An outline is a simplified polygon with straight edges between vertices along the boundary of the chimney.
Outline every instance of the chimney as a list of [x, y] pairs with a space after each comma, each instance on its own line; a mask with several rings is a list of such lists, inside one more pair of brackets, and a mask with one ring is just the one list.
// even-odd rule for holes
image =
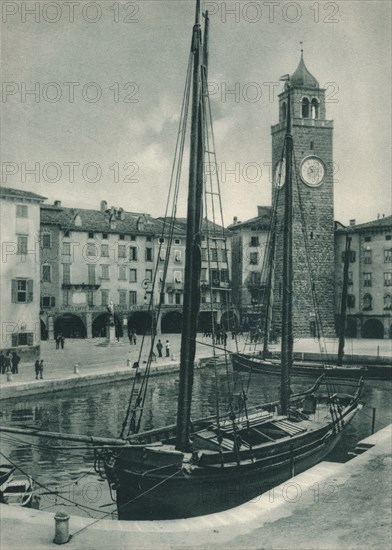
[[103, 200], [102, 200], [100, 204], [100, 211], [104, 214], [107, 209], [107, 202]]
[[259, 206], [257, 207], [258, 211], [258, 217], [265, 217], [269, 216], [270, 211], [270, 207], [264, 206]]
[[61, 206], [61, 202], [60, 200], [56, 200], [55, 202], [54, 200], [54, 206], [58, 208], [62, 207]]
[[120, 207], [117, 212], [118, 219], [123, 221], [125, 217], [123, 208], [121, 207]]
[[233, 218], [233, 224], [237, 224], [238, 220], [238, 218], [239, 217], [235, 216]]
[[350, 221], [349, 219], [349, 224], [350, 226], [354, 226], [356, 225], [356, 221], [355, 219], [351, 219]]

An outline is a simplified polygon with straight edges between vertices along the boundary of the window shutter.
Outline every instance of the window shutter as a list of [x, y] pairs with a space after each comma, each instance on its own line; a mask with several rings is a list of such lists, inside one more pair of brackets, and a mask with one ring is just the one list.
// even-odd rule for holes
[[12, 336], [12, 347], [17, 347], [18, 345], [18, 334], [13, 333]]
[[17, 290], [18, 292], [18, 281], [16, 280], [12, 280], [11, 296], [11, 300], [13, 303], [17, 303], [18, 301]]
[[32, 333], [28, 333], [27, 336], [27, 345], [32, 346], [34, 342], [34, 334]]
[[55, 307], [55, 297], [51, 297], [50, 299], [50, 303], [51, 307]]
[[27, 302], [32, 302], [33, 300], [33, 280], [29, 279], [28, 281], [27, 279]]

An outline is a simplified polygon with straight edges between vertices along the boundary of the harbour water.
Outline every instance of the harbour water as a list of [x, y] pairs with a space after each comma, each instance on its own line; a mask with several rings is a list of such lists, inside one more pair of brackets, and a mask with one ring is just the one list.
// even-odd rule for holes
[[[72, 514], [98, 518], [106, 516], [116, 518], [115, 506], [107, 483], [94, 472], [94, 452], [90, 446], [48, 439], [2, 433], [1, 462], [7, 457], [20, 468], [23, 473], [31, 476], [35, 484], [35, 494], [39, 496], [41, 510], [55, 511], [61, 508]], [[120, 432], [128, 402], [131, 384], [122, 382], [109, 385], [26, 398], [22, 402], [14, 400], [5, 401], [1, 407], [2, 424], [20, 427], [33, 427], [48, 431], [117, 437]], [[348, 460], [357, 442], [371, 433], [372, 419], [372, 407], [376, 409], [376, 430], [392, 422], [392, 412], [389, 400], [392, 383], [387, 381], [368, 381], [365, 385], [363, 400], [367, 404], [349, 426], [343, 439], [327, 460], [342, 462]], [[176, 415], [176, 398], [178, 386], [178, 373], [150, 379], [142, 426], [143, 430], [174, 423]], [[248, 406], [277, 399], [279, 388], [279, 377], [252, 374], [251, 378], [246, 374], [236, 375], [234, 393], [239, 393], [249, 385]], [[193, 399], [193, 417], [197, 418], [213, 415], [216, 409], [214, 374], [212, 369], [207, 368], [195, 371]], [[230, 368], [220, 367], [218, 371], [219, 400], [221, 412], [225, 413], [229, 388], [233, 375]], [[300, 378], [292, 381], [294, 392], [313, 383], [313, 379]]]

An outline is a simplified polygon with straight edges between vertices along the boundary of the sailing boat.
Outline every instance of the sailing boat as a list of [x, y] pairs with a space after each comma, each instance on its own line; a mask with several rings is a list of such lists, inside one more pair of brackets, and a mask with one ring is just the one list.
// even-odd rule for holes
[[200, 244], [204, 159], [204, 103], [206, 95], [208, 13], [205, 14], [205, 29], [203, 42], [200, 21], [200, 2], [197, 0], [191, 52], [193, 60], [192, 109], [186, 253], [184, 318], [182, 336], [177, 422], [173, 425], [127, 436], [125, 446], [104, 451], [101, 456], [109, 483], [116, 490], [119, 519], [161, 519], [184, 518], [220, 511], [234, 506], [228, 495], [236, 494], [236, 505], [260, 494], [266, 486], [270, 487], [316, 464], [331, 451], [360, 407], [359, 401], [363, 383], [361, 378], [352, 395], [338, 393], [329, 380], [322, 391], [323, 376], [310, 388], [300, 394], [291, 394], [290, 375], [293, 359], [292, 302], [292, 198], [291, 183], [292, 147], [290, 101], [290, 91], [286, 133], [286, 182], [285, 191], [283, 297], [281, 384], [281, 401], [258, 406], [248, 410], [245, 404], [240, 412], [231, 407], [228, 414], [191, 422], [192, 385], [196, 343], [197, 318], [199, 307], [200, 264]]
[[[343, 364], [344, 358], [345, 339], [347, 308], [348, 280], [351, 237], [347, 233], [344, 255], [343, 280], [339, 324], [339, 343], [336, 364], [329, 361], [322, 361], [322, 358], [302, 360], [301, 362], [293, 361], [291, 372], [298, 376], [310, 376], [331, 375], [336, 378], [358, 379], [362, 376], [373, 376], [377, 378], [385, 376], [389, 379], [389, 373], [384, 373], [382, 368], [376, 369], [373, 375], [372, 369], [366, 366]], [[281, 375], [280, 359], [273, 359], [268, 349], [269, 319], [269, 309], [271, 289], [272, 266], [269, 266], [268, 273], [266, 316], [264, 333], [263, 350], [261, 354], [257, 352], [252, 354], [240, 353], [233, 354], [233, 366], [234, 370], [251, 372], [272, 375]], [[266, 256], [266, 262], [274, 256], [275, 239], [271, 237], [270, 254]]]
[[[205, 14], [204, 41], [200, 21], [200, 0], [197, 0], [188, 74], [192, 79], [188, 89], [192, 91], [191, 131], [183, 317], [177, 416], [176, 424], [140, 432], [140, 421], [146, 389], [143, 377], [136, 402], [130, 401], [120, 438], [108, 438], [66, 434], [52, 434], [38, 430], [0, 427], [2, 431], [92, 443], [96, 452], [97, 471], [103, 472], [115, 493], [119, 520], [186, 518], [221, 511], [250, 500], [277, 484], [321, 461], [337, 444], [344, 430], [360, 408], [360, 399], [363, 383], [361, 378], [351, 395], [338, 392], [329, 379], [323, 390], [324, 376], [320, 377], [308, 390], [294, 395], [289, 387], [293, 353], [292, 306], [292, 238], [290, 228], [292, 223], [291, 166], [292, 143], [290, 113], [287, 118], [286, 141], [285, 229], [284, 236], [283, 326], [280, 400], [247, 409], [245, 396], [240, 407], [236, 408], [230, 402], [227, 413], [221, 414], [218, 407], [213, 417], [196, 420], [191, 419], [192, 391], [199, 303], [201, 259], [200, 244], [202, 227], [203, 193], [207, 134], [205, 125], [206, 121], [208, 42], [209, 13]], [[151, 345], [149, 360], [154, 352]]]

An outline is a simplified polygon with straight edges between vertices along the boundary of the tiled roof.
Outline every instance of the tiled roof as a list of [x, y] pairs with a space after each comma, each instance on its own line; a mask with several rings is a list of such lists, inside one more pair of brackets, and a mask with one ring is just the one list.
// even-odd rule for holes
[[[202, 224], [202, 232], [205, 233], [208, 231], [210, 237], [216, 236], [221, 236], [226, 234], [226, 232], [222, 226], [204, 218], [203, 217]], [[174, 232], [177, 234], [186, 234], [187, 228], [187, 218], [176, 218], [174, 226]], [[168, 217], [167, 216], [166, 220], [168, 224], [172, 218]], [[164, 222], [165, 218], [158, 218], [159, 221]]]
[[0, 196], [5, 198], [26, 199], [41, 201], [46, 200], [46, 197], [27, 191], [11, 188], [0, 186]]
[[382, 218], [368, 222], [356, 225], [339, 228], [338, 231], [346, 231], [347, 229], [353, 232], [364, 232], [368, 230], [374, 230], [378, 229], [391, 230], [392, 232], [392, 216], [387, 216]]
[[[161, 225], [155, 219], [148, 215], [123, 211], [123, 221], [117, 217], [115, 219], [115, 228], [110, 228], [110, 213], [98, 210], [94, 210], [74, 208], [64, 208], [60, 207], [43, 205], [41, 208], [41, 224], [45, 225], [57, 225], [63, 229], [75, 231], [91, 231], [113, 233], [117, 234], [122, 233], [127, 234], [131, 233], [156, 234], [160, 233]], [[76, 226], [75, 221], [78, 215], [80, 216], [81, 224]]]
[[239, 222], [229, 225], [228, 228], [230, 231], [234, 231], [243, 229], [262, 230], [269, 230], [271, 225], [271, 210], [269, 215], [258, 216], [249, 220], [243, 222]]

